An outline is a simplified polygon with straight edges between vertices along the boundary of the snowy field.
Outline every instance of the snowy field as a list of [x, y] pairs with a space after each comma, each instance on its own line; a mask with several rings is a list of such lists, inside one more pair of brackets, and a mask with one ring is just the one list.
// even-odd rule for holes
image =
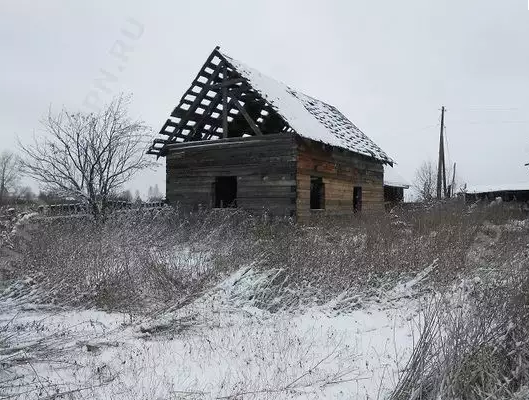
[[503, 216], [489, 208], [414, 212], [403, 216], [388, 215], [354, 228], [323, 225], [308, 229], [292, 225], [268, 225], [252, 219], [210, 214], [178, 226], [173, 214], [116, 219], [99, 231], [77, 219], [19, 219], [6, 227], [2, 239], [7, 257], [0, 283], [0, 399], [364, 399], [435, 399], [500, 400], [529, 398], [529, 273], [529, 219], [512, 219], [508, 208]]
[[[0, 325], [6, 338], [0, 362], [19, 366], [1, 374], [1, 397], [18, 396], [30, 399], [43, 398], [160, 399], [200, 398], [211, 399], [233, 398], [264, 399], [383, 399], [396, 384], [399, 373], [405, 366], [420, 326], [419, 309], [421, 301], [412, 297], [415, 281], [397, 285], [393, 290], [364, 298], [360, 294], [353, 299], [342, 298], [330, 303], [299, 311], [271, 313], [254, 307], [251, 300], [253, 288], [262, 277], [250, 270], [240, 270], [193, 302], [175, 311], [169, 307], [158, 315], [140, 319], [126, 314], [39, 306], [5, 299], [1, 304]], [[356, 304], [347, 311], [338, 311], [338, 304]]]

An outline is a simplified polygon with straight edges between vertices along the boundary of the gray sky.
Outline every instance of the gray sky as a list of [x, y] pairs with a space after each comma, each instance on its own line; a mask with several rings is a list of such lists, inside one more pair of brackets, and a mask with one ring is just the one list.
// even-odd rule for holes
[[[523, 166], [529, 159], [529, 13], [526, 0], [431, 0], [258, 1], [94, 1], [50, 0], [44, 1], [0, 0], [0, 149], [14, 148], [17, 134], [23, 142], [29, 140], [49, 106], [87, 110], [86, 97], [97, 92], [102, 103], [121, 91], [133, 93], [132, 113], [147, 122], [157, 132], [216, 44], [231, 56], [299, 90], [336, 106], [392, 157], [397, 161], [399, 174], [412, 181], [415, 170], [424, 159], [435, 159], [438, 143], [440, 106], [445, 104], [449, 162], [457, 162], [460, 179], [471, 184], [497, 184], [529, 181], [529, 168]], [[145, 194], [148, 186], [157, 183], [164, 189], [165, 173], [161, 166], [157, 171], [144, 173], [130, 185]], [[96, 89], [103, 69], [117, 78], [107, 86], [108, 94]], [[125, 50], [122, 58], [114, 53]]]

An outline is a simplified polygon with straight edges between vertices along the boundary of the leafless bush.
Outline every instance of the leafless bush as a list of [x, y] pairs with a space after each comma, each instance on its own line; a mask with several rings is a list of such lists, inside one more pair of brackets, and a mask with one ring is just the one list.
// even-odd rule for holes
[[420, 199], [424, 201], [428, 201], [433, 199], [435, 195], [437, 180], [437, 172], [431, 160], [423, 162], [420, 167], [416, 171], [415, 176], [414, 187], [419, 195]]
[[[416, 171], [413, 186], [419, 197], [419, 200], [428, 202], [433, 200], [436, 196], [436, 190], [438, 178], [438, 166], [433, 164], [432, 160], [424, 160]], [[456, 179], [455, 172], [450, 165], [445, 172], [445, 176], [449, 179]], [[449, 187], [447, 188], [448, 194], [452, 193], [456, 193], [458, 182], [448, 182]]]
[[475, 283], [457, 299], [459, 304], [454, 299], [452, 294], [440, 298], [430, 309], [426, 316], [421, 338], [417, 345], [404, 374], [391, 399], [396, 400], [423, 399], [466, 399], [466, 400], [527, 398], [529, 385], [529, 265], [527, 261], [517, 268], [512, 268], [482, 283]]

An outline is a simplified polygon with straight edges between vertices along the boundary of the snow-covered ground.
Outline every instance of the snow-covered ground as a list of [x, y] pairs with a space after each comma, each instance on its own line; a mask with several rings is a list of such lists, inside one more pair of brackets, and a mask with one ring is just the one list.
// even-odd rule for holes
[[68, 310], [3, 300], [0, 305], [0, 337], [8, 338], [0, 346], [0, 362], [5, 367], [0, 374], [0, 395], [22, 394], [21, 398], [52, 398], [59, 393], [70, 393], [66, 398], [133, 399], [217, 398], [294, 399], [375, 399], [382, 398], [395, 386], [399, 373], [405, 366], [414, 342], [418, 337], [420, 300], [412, 293], [417, 279], [380, 294], [355, 300], [356, 307], [342, 308], [349, 300], [342, 298], [326, 304], [305, 309], [271, 313], [255, 307], [252, 302], [252, 290], [261, 276], [253, 271], [241, 270], [184, 307], [173, 309], [168, 305], [165, 311], [138, 320], [135, 316], [91, 310]]

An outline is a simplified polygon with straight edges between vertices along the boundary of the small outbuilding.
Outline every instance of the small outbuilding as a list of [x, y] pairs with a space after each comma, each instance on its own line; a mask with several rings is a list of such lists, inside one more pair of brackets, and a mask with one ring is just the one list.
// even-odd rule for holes
[[290, 216], [302, 221], [316, 214], [343, 215], [361, 211], [384, 210], [384, 165], [393, 165], [393, 160], [355, 125], [333, 106], [298, 91], [265, 75], [230, 57], [217, 47], [210, 55], [160, 131], [161, 136], [154, 141], [148, 153], [166, 158], [166, 199], [169, 204], [178, 204], [185, 209], [238, 207], [257, 212], [266, 211], [277, 216]]
[[395, 169], [396, 168], [386, 167], [384, 170], [384, 199], [386, 206], [386, 208], [390, 208], [395, 205], [404, 201], [404, 190], [409, 189], [410, 185]]

